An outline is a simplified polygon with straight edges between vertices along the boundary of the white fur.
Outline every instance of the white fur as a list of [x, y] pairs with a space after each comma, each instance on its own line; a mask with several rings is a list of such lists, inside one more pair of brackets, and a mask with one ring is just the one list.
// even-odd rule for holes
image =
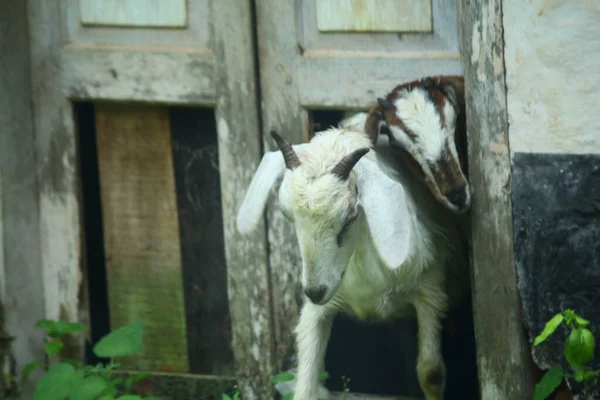
[[341, 128], [346, 128], [353, 129], [361, 131], [364, 129], [366, 121], [368, 114], [365, 112], [359, 112], [352, 115], [350, 112], [344, 114], [344, 118], [337, 126]]
[[417, 135], [416, 144], [407, 139], [404, 133], [401, 134], [397, 128], [392, 130], [395, 138], [404, 145], [412, 154], [412, 150], [417, 150], [428, 162], [434, 162], [440, 158], [446, 141], [452, 140], [454, 132], [454, 126], [455, 114], [454, 109], [448, 101], [444, 109], [447, 124], [443, 125], [439, 114], [434, 103], [429, 98], [424, 89], [417, 88], [410, 91], [402, 91], [394, 103], [396, 107], [398, 116], [409, 129]]
[[[294, 146], [303, 165], [290, 172], [271, 152], [265, 155], [240, 210], [238, 221], [240, 230], [247, 231], [261, 216], [271, 183], [283, 176], [279, 192], [279, 203], [284, 214], [293, 222], [302, 256], [302, 284], [304, 289], [325, 286], [326, 294], [318, 306], [306, 300], [296, 330], [299, 362], [294, 399], [299, 400], [314, 400], [326, 398], [326, 391], [318, 383], [318, 372], [323, 369], [325, 352], [334, 316], [341, 312], [366, 320], [384, 320], [414, 313], [419, 323], [418, 377], [427, 400], [441, 399], [444, 385], [431, 385], [426, 382], [427, 374], [436, 369], [445, 374], [440, 348], [441, 319], [449, 306], [445, 287], [446, 267], [466, 267], [459, 255], [459, 234], [425, 188], [398, 168], [385, 140], [381, 141], [376, 151], [371, 151], [358, 162], [346, 182], [328, 173], [338, 161], [355, 150], [370, 146], [369, 139], [363, 133], [347, 129], [332, 129], [319, 133], [304, 147]], [[353, 215], [358, 209], [358, 217], [339, 246], [335, 239], [348, 215]]]

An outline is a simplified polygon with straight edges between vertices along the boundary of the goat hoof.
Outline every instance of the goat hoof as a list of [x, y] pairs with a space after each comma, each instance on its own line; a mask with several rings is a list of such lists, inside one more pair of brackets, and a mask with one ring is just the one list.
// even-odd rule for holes
[[444, 396], [443, 394], [445, 385], [445, 368], [443, 364], [438, 364], [425, 369], [421, 369], [418, 374], [421, 387], [425, 395], [425, 400], [443, 400]]

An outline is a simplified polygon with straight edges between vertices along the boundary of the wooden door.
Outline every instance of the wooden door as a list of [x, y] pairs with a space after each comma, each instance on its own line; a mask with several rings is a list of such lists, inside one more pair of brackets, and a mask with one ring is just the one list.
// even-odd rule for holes
[[[378, 97], [386, 94], [398, 83], [430, 75], [462, 73], [457, 37], [455, 2], [443, 0], [316, 0], [294, 1], [262, 0], [257, 3], [258, 56], [260, 68], [264, 146], [267, 151], [276, 148], [269, 134], [274, 129], [294, 143], [306, 142], [315, 128], [319, 130], [338, 122], [344, 111], [368, 109]], [[286, 369], [294, 366], [294, 329], [302, 297], [299, 281], [301, 263], [293, 231], [272, 202], [268, 212], [269, 255], [273, 293], [277, 369]], [[415, 325], [407, 322], [393, 335], [406, 344], [399, 345], [405, 358], [396, 361], [395, 367], [406, 375], [395, 379], [405, 382], [404, 395], [418, 394], [414, 369]], [[335, 324], [330, 347], [342, 342], [349, 332], [358, 332], [361, 328], [344, 321]], [[360, 345], [356, 338], [344, 342], [347, 354], [328, 355], [330, 365], [337, 359], [351, 360], [352, 349]], [[370, 364], [375, 369], [374, 359], [365, 354]], [[378, 340], [368, 335], [362, 339]]]
[[[123, 365], [155, 371], [147, 391], [178, 398], [220, 398], [220, 393], [237, 375], [248, 385], [249, 398], [267, 398], [262, 380], [272, 369], [266, 235], [239, 236], [235, 229], [235, 215], [261, 154], [256, 95], [251, 2], [228, 0], [109, 0], [28, 0], [35, 147], [39, 193], [40, 229], [44, 314], [48, 318], [92, 323], [92, 340], [99, 338], [98, 326], [114, 328], [137, 319], [145, 320], [146, 350]], [[74, 356], [82, 356], [87, 345], [78, 341], [66, 349]], [[107, 304], [109, 313], [97, 318]]]

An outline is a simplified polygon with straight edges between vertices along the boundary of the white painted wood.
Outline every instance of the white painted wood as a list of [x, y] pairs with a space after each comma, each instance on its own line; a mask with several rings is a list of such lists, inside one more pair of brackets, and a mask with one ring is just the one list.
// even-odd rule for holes
[[5, 297], [5, 293], [6, 279], [5, 272], [4, 249], [3, 224], [3, 218], [2, 195], [2, 180], [0, 175], [0, 307], [4, 307]]
[[[3, 266], [0, 284], [3, 288], [2, 299], [4, 330], [16, 339], [9, 345], [19, 373], [26, 364], [44, 358], [43, 332], [34, 326], [37, 320], [45, 317], [45, 304], [43, 272], [40, 247], [39, 204], [39, 189], [37, 178], [34, 126], [31, 98], [32, 91], [30, 53], [28, 35], [28, 6], [23, 0], [8, 0], [0, 13], [0, 63], [2, 71], [0, 78], [0, 163], [0, 218], [1, 222], [0, 233], [0, 262]], [[34, 399], [32, 386], [24, 387], [22, 399]], [[33, 385], [41, 376], [41, 371], [36, 371], [30, 381]]]
[[255, 64], [256, 56], [254, 49], [251, 0], [215, 0], [214, 19], [215, 51], [218, 67], [215, 72], [217, 95], [215, 115], [217, 121], [219, 161], [221, 176], [220, 180], [228, 280], [228, 292], [231, 314], [233, 347], [238, 381], [245, 400], [260, 400], [273, 398], [273, 390], [268, 378], [277, 371], [274, 367], [275, 356], [271, 297], [269, 261], [265, 223], [256, 234], [249, 236], [241, 235], [236, 228], [236, 217], [248, 186], [261, 157], [260, 123]]
[[208, 105], [215, 103], [214, 66], [215, 62], [214, 55], [209, 52], [200, 52], [133, 51], [121, 48], [108, 50], [96, 47], [66, 46], [61, 52], [65, 73], [61, 79], [62, 91], [71, 98], [79, 100], [101, 99], [106, 100], [133, 100], [174, 104], [187, 104]]
[[562, 153], [573, 154], [600, 153], [600, 119], [598, 115], [598, 90], [600, 80], [600, 2], [593, 0], [574, 1], [562, 0], [549, 1], [537, 0], [526, 2], [518, 0], [504, 0], [503, 9], [506, 67], [507, 99], [510, 124], [510, 152]]
[[[510, 189], [511, 183], [511, 162], [510, 158], [508, 129], [512, 129], [512, 122], [507, 120], [504, 38], [513, 27], [503, 26], [502, 17], [508, 0], [457, 1], [466, 95], [466, 118], [469, 166], [469, 180], [473, 190], [474, 200], [470, 212], [471, 244], [471, 279], [474, 331], [477, 350], [477, 362], [480, 399], [531, 399], [539, 373], [531, 361], [531, 348], [523, 326], [514, 253], [513, 219]], [[520, 2], [520, 9], [526, 8], [525, 2]]]
[[[351, 62], [348, 58], [320, 57], [305, 57], [298, 66], [297, 72], [299, 100], [303, 106], [311, 108], [336, 107], [345, 109], [350, 108], [370, 108], [378, 97], [386, 94], [398, 83], [415, 79], [425, 76], [445, 74], [458, 75], [462, 73], [460, 58], [458, 53], [445, 53], [432, 57], [427, 53], [417, 53], [405, 59], [391, 57], [382, 59], [378, 57], [372, 58], [365, 54], [363, 58], [353, 57]], [[402, 68], [397, 68], [401, 62]]]
[[[136, 50], [154, 51], [158, 48], [165, 48], [175, 51], [181, 51], [181, 49], [208, 50], [210, 47], [212, 8], [210, 4], [212, 0], [186, 0], [187, 18], [185, 29], [174, 29], [157, 26], [133, 27], [126, 27], [110, 25], [85, 25], [81, 23], [81, 9], [80, 0], [60, 0], [59, 5], [62, 17], [64, 41], [69, 44], [107, 46], [124, 46], [131, 47], [135, 46]], [[145, 0], [139, 0], [139, 4], [145, 4]]]
[[305, 51], [325, 51], [323, 50], [370, 52], [385, 57], [402, 52], [435, 52], [458, 51], [456, 10], [455, 1], [443, 0], [425, 0], [431, 3], [432, 32], [363, 32], [359, 31], [349, 32], [323, 32], [319, 30], [317, 16], [317, 0], [304, 0], [296, 3], [295, 11], [296, 39]]
[[324, 32], [331, 31], [341, 31], [396, 32], [423, 32], [432, 30], [432, 13], [431, 0], [317, 0], [317, 17], [319, 30]]
[[237, 206], [243, 198], [242, 192], [260, 158], [259, 120], [256, 100], [255, 63], [250, 0], [188, 0], [191, 26], [186, 30], [120, 29], [113, 27], [82, 27], [71, 18], [80, 5], [78, 0], [61, 0], [61, 8], [46, 0], [28, 0], [29, 11], [32, 73], [26, 72], [32, 79], [34, 117], [22, 120], [33, 122], [36, 131], [33, 154], [38, 162], [40, 228], [42, 261], [30, 264], [40, 271], [35, 281], [46, 285], [33, 300], [42, 300], [41, 309], [44, 317], [85, 321], [87, 311], [83, 268], [81, 207], [79, 192], [78, 152], [71, 100], [135, 101], [170, 104], [214, 106], [218, 125], [223, 210], [234, 350], [237, 364], [237, 375], [248, 400], [269, 398], [272, 388], [267, 379], [274, 373], [269, 271], [265, 234], [242, 239], [235, 229]]
[[82, 25], [100, 25], [134, 27], [186, 27], [186, 0], [79, 0], [81, 14], [80, 16]]

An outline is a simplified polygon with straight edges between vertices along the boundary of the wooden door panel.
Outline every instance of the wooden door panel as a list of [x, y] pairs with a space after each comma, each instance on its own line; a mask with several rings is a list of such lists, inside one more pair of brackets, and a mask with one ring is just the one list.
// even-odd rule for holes
[[[33, 76], [33, 99], [36, 153], [39, 158], [37, 175], [40, 188], [40, 233], [45, 287], [42, 295], [47, 318], [77, 320], [89, 324], [88, 275], [84, 262], [85, 249], [82, 238], [85, 228], [80, 192], [82, 188], [79, 161], [84, 155], [78, 146], [78, 125], [74, 124], [73, 102], [95, 103], [109, 101], [116, 110], [133, 101], [162, 110], [160, 135], [156, 134], [154, 125], [147, 127], [150, 135], [137, 137], [138, 142], [112, 146], [100, 155], [105, 168], [138, 144], [150, 152], [139, 157], [155, 158], [162, 163], [161, 175], [152, 175], [149, 168], [135, 167], [148, 183], [158, 177], [165, 192], [127, 180], [113, 164], [111, 176], [122, 188], [121, 195], [102, 204], [112, 210], [104, 218], [114, 218], [105, 233], [113, 235], [110, 263], [119, 260], [120, 273], [132, 266], [143, 275], [113, 275], [110, 282], [124, 281], [111, 292], [112, 309], [123, 311], [112, 316], [114, 324], [120, 324], [140, 310], [134, 279], [152, 281], [155, 292], [178, 286], [170, 300], [153, 306], [171, 309], [171, 313], [155, 319], [166, 321], [179, 345], [168, 350], [178, 355], [167, 369], [206, 373], [214, 380], [230, 379], [231, 374], [239, 375], [246, 399], [265, 399], [270, 393], [269, 377], [272, 372], [271, 312], [265, 230], [249, 237], [237, 234], [234, 220], [246, 187], [260, 159], [260, 143], [252, 21], [251, 0], [186, 0], [185, 23], [178, 11], [173, 19], [160, 14], [160, 8], [144, 8], [145, 20], [101, 13], [101, 19], [93, 17], [80, 6], [93, 0], [67, 0], [59, 3], [42, 0], [28, 0]], [[192, 127], [171, 126], [173, 113], [165, 120], [166, 106], [208, 107], [214, 116], [211, 157], [218, 155], [218, 171], [205, 169], [206, 165], [193, 161], [204, 145], [185, 135]], [[177, 186], [182, 177], [201, 178], [212, 177], [210, 189], [222, 217], [211, 211], [205, 219], [187, 213], [202, 201], [196, 180], [186, 182], [195, 190], [188, 192]], [[198, 252], [180, 250], [203, 237], [203, 243], [221, 244], [221, 253], [203, 248], [217, 270], [191, 271], [200, 262]], [[135, 246], [124, 246], [127, 231], [131, 238], [142, 242], [149, 237], [155, 237], [154, 247], [137, 246], [138, 253], [147, 253], [145, 257], [127, 255]], [[189, 319], [221, 325], [211, 333], [189, 330]], [[214, 231], [210, 237], [205, 233], [193, 236], [197, 224], [204, 224]], [[121, 121], [104, 130], [120, 132], [128, 123]], [[96, 0], [93, 7], [110, 8], [118, 3]], [[131, 217], [148, 218], [132, 232]], [[212, 299], [201, 297], [193, 283], [196, 277], [202, 282], [197, 286]], [[167, 218], [157, 210], [166, 203], [171, 204]], [[144, 367], [161, 370], [159, 365], [138, 360]], [[138, 116], [136, 124], [150, 123], [153, 119]], [[85, 347], [83, 341], [74, 347], [74, 357]], [[167, 140], [164, 135], [169, 129], [180, 132]], [[139, 208], [154, 199], [152, 210]], [[187, 193], [193, 198], [178, 199], [175, 194]], [[143, 301], [157, 301], [145, 291]], [[215, 364], [206, 363], [219, 352], [220, 356]], [[185, 338], [198, 335], [193, 343]], [[163, 236], [161, 227], [170, 231]], [[157, 257], [147, 255], [158, 250]], [[217, 187], [222, 195], [217, 201]], [[182, 222], [180, 212], [188, 217]], [[237, 363], [233, 365], [232, 352]]]

